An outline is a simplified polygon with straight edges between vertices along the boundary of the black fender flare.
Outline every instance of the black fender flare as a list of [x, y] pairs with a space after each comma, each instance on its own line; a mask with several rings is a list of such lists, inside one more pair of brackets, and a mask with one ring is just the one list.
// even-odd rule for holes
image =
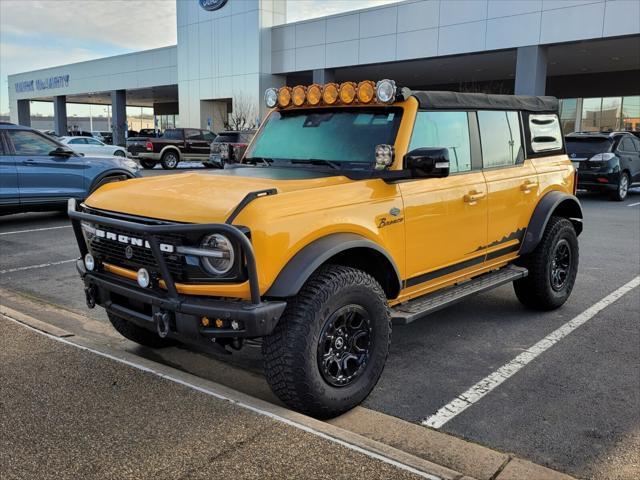
[[582, 222], [583, 214], [581, 206], [578, 199], [573, 195], [558, 191], [551, 191], [544, 195], [538, 203], [529, 222], [526, 233], [519, 251], [519, 255], [524, 255], [532, 252], [537, 246], [542, 238], [548, 222], [552, 215], [557, 214], [571, 220], [578, 236], [582, 232], [583, 226]]
[[110, 183], [110, 181], [103, 182], [113, 176], [113, 181], [121, 179], [124, 175], [125, 179], [129, 179], [136, 178], [129, 171], [122, 169], [111, 169], [103, 172], [94, 178], [87, 192], [87, 196], [89, 195], [103, 184]]
[[285, 298], [295, 296], [300, 290], [309, 277], [323, 264], [328, 260], [338, 254], [353, 249], [367, 249], [377, 252], [386, 258], [393, 269], [398, 283], [397, 288], [398, 293], [402, 286], [399, 270], [390, 255], [378, 244], [360, 235], [352, 233], [334, 233], [318, 239], [305, 246], [293, 256], [281, 271], [266, 293], [267, 297]]

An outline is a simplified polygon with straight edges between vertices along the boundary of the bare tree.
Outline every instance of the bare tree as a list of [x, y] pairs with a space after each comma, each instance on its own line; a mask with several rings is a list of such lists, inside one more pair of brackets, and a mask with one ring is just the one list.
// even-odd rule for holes
[[221, 120], [224, 125], [225, 129], [232, 130], [249, 130], [257, 128], [258, 120], [258, 112], [256, 104], [245, 94], [239, 94], [233, 98], [230, 110], [224, 119], [224, 114], [221, 113]]

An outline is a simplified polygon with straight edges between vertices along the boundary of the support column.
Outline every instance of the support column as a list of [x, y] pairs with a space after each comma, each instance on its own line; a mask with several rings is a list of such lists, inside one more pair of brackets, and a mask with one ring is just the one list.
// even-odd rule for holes
[[313, 83], [324, 84], [336, 81], [335, 80], [335, 74], [333, 69], [317, 69], [313, 71]]
[[111, 128], [113, 136], [113, 145], [125, 146], [126, 140], [126, 133], [128, 129], [126, 110], [126, 90], [116, 90], [111, 92], [112, 111]]
[[67, 123], [66, 96], [55, 96], [53, 100], [54, 112], [54, 129], [55, 133], [59, 136], [64, 136], [68, 134]]
[[521, 47], [517, 49], [517, 57], [515, 81], [515, 95], [545, 95], [547, 64], [547, 47], [537, 46], [531, 46]]
[[26, 99], [27, 100], [17, 100], [17, 110], [18, 124], [25, 126], [31, 126], [30, 111], [30, 100]]

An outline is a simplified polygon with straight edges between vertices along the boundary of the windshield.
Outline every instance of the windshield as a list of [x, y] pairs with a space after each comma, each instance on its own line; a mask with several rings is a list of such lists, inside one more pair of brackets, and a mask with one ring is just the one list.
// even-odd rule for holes
[[245, 160], [257, 159], [274, 160], [286, 160], [296, 163], [303, 161], [323, 161], [335, 163], [347, 163], [372, 164], [375, 160], [375, 146], [381, 144], [394, 144], [402, 113], [401, 109], [389, 107], [381, 108], [343, 108], [279, 111], [273, 112], [245, 156]]
[[592, 156], [599, 153], [611, 152], [612, 143], [609, 139], [605, 138], [589, 137], [585, 138], [565, 137], [567, 154], [572, 155], [570, 154], [583, 155], [587, 155]]

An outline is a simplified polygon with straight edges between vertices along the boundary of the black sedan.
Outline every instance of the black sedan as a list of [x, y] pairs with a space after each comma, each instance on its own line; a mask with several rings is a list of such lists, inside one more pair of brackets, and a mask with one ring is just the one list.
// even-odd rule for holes
[[630, 133], [626, 132], [577, 132], [565, 136], [567, 154], [578, 170], [578, 188], [593, 191], [608, 191], [613, 200], [622, 201], [626, 198], [630, 187], [640, 186], [640, 140]]

